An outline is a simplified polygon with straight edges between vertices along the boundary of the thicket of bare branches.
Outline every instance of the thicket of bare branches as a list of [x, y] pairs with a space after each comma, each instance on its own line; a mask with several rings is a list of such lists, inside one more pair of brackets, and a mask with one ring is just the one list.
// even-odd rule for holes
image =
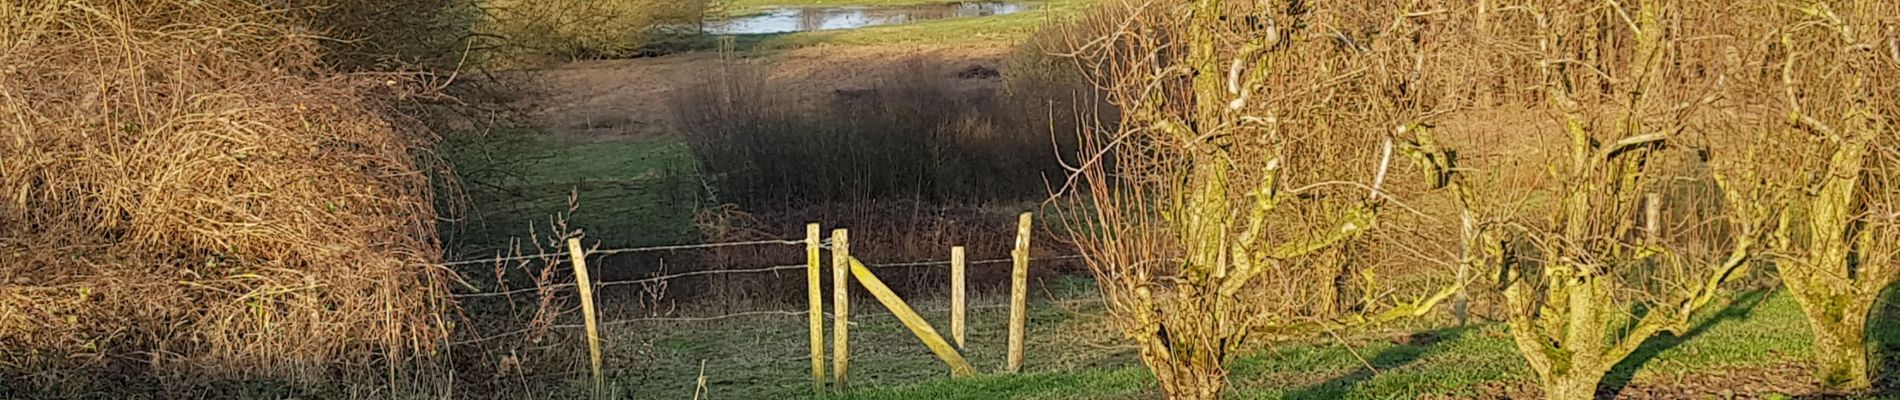
[[[1123, 2], [1122, 18], [1100, 18], [1086, 32], [1111, 32], [1105, 37], [1077, 38], [1075, 57], [1123, 114], [1112, 130], [1087, 132], [1079, 178], [1086, 189], [1078, 208], [1088, 210], [1073, 226], [1121, 333], [1133, 340], [1169, 398], [1215, 399], [1224, 386], [1226, 361], [1253, 342], [1300, 337], [1418, 314], [1451, 294], [1448, 290], [1419, 301], [1387, 307], [1376, 290], [1343, 302], [1333, 283], [1347, 254], [1336, 249], [1362, 239], [1393, 206], [1386, 186], [1397, 141], [1425, 128], [1438, 99], [1423, 78], [1430, 13], [1414, 13], [1402, 4], [1378, 6], [1202, 1], [1190, 2]], [[1377, 282], [1361, 278], [1350, 281], [1370, 285]]]
[[1559, 149], [1541, 161], [1549, 174], [1529, 187], [1494, 186], [1467, 198], [1466, 210], [1489, 208], [1485, 200], [1501, 198], [1543, 199], [1543, 203], [1515, 215], [1489, 215], [1477, 234], [1466, 236], [1467, 248], [1482, 252], [1466, 262], [1480, 262], [1501, 279], [1506, 318], [1519, 351], [1536, 373], [1549, 399], [1593, 399], [1604, 375], [1654, 334], [1684, 331], [1695, 312], [1715, 300], [1723, 284], [1748, 268], [1766, 230], [1769, 209], [1754, 200], [1761, 192], [1754, 176], [1726, 176], [1708, 171], [1711, 152], [1697, 148], [1697, 124], [1723, 102], [1718, 92], [1735, 66], [1723, 55], [1733, 38], [1715, 30], [1727, 22], [1718, 6], [1710, 2], [1678, 1], [1609, 2], [1554, 0], [1498, 3], [1478, 27], [1503, 65], [1491, 70], [1533, 73], [1538, 108], [1552, 117], [1547, 129], [1524, 127], [1527, 132], [1556, 132]]
[[[1082, 206], [1091, 213], [1075, 227], [1121, 330], [1135, 341], [1169, 397], [1206, 398], [1219, 395], [1226, 358], [1248, 343], [1423, 311], [1437, 295], [1378, 316], [1375, 303], [1336, 308], [1344, 296], [1337, 283], [1377, 261], [1359, 259], [1399, 245], [1370, 234], [1403, 225], [1456, 227], [1460, 243], [1413, 253], [1451, 253], [1461, 281], [1495, 275], [1515, 341], [1551, 398], [1592, 398], [1602, 377], [1651, 336], [1686, 330], [1696, 312], [1719, 301], [1725, 284], [1754, 267], [1775, 267], [1815, 321], [1824, 385], [1865, 389], [1864, 325], [1870, 303], [1893, 280], [1892, 215], [1893, 91], [1900, 50], [1890, 1], [1782, 1], [1743, 5], [1701, 0], [1600, 1], [1586, 0], [1481, 1], [1474, 4], [1422, 1], [1373, 6], [1300, 2], [1204, 2], [1119, 2], [1069, 44], [1083, 70], [1124, 113], [1117, 126], [1085, 134]], [[1436, 122], [1526, 109], [1549, 119], [1487, 126], [1512, 131], [1436, 133]], [[1464, 166], [1453, 147], [1508, 145], [1484, 141], [1512, 135], [1553, 135], [1526, 153], [1473, 149], [1492, 160]], [[1458, 212], [1397, 213], [1391, 193], [1417, 194], [1446, 187]], [[1387, 150], [1407, 156], [1428, 181], [1405, 187], [1385, 161]]]
[[478, 16], [470, 22], [475, 44], [496, 64], [505, 65], [546, 60], [626, 57], [638, 54], [650, 45], [676, 34], [696, 34], [709, 3], [705, 0], [635, 0], [613, 1], [561, 0], [488, 0], [479, 3]]
[[[1518, 217], [1487, 230], [1488, 263], [1501, 269], [1511, 328], [1520, 350], [1537, 373], [1549, 398], [1592, 399], [1602, 376], [1652, 336], [1686, 331], [1693, 315], [1719, 297], [1724, 283], [1754, 266], [1774, 266], [1815, 322], [1823, 385], [1865, 388], [1867, 380], [1862, 338], [1867, 309], [1854, 307], [1871, 300], [1890, 282], [1888, 253], [1850, 243], [1886, 228], [1872, 218], [1876, 203], [1855, 196], [1891, 196], [1891, 187], [1865, 183], [1885, 173], [1871, 167], [1881, 126], [1894, 113], [1878, 110], [1881, 77], [1892, 65], [1874, 56], [1875, 36], [1882, 30], [1875, 2], [1767, 2], [1742, 4], [1693, 0], [1610, 2], [1557, 0], [1502, 3], [1487, 30], [1499, 37], [1493, 46], [1508, 64], [1535, 64], [1544, 108], [1568, 145], [1549, 161], [1552, 184], [1533, 197], [1550, 199], [1547, 223]], [[1834, 123], [1872, 128], [1839, 135], [1819, 126]], [[1828, 10], [1839, 7], [1854, 11], [1845, 20]]]

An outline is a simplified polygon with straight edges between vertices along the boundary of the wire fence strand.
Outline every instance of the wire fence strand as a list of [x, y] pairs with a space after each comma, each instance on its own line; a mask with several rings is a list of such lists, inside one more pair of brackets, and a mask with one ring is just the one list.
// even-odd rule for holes
[[[704, 322], [740, 318], [766, 316], [805, 316], [809, 314], [809, 310], [760, 310], [703, 316], [663, 316], [628, 318], [600, 322], [598, 326], [613, 326], [628, 325], [645, 322]], [[564, 330], [585, 328], [585, 324], [557, 324], [539, 328], [524, 328], [485, 337], [453, 342], [448, 343], [452, 346], [475, 344], [517, 336], [538, 330]], [[1050, 300], [1046, 304], [1067, 306], [1074, 305], [1103, 303], [1102, 299], [1093, 297], [1075, 299], [1059, 300]], [[990, 304], [967, 306], [967, 310], [999, 309], [1011, 307], [1008, 301]], [[853, 313], [852, 318], [895, 315], [887, 309], [873, 312]], [[944, 312], [950, 310], [948, 306], [916, 307], [917, 312]], [[824, 312], [825, 318], [835, 318], [835, 314]]]
[[[692, 271], [628, 280], [595, 282], [593, 288], [651, 283], [704, 275], [743, 274], [773, 272], [806, 269], [808, 265], [798, 264], [745, 269], [728, 269]], [[533, 292], [578, 287], [574, 282], [516, 289], [503, 291], [456, 294], [449, 296], [453, 298], [480, 298], [510, 296]], [[866, 267], [875, 269], [949, 265], [950, 261], [941, 260], [899, 263], [866, 264]], [[1013, 261], [1013, 259], [1001, 258], [966, 262], [966, 265], [978, 265], [999, 264]], [[1080, 259], [1081, 255], [1070, 255], [1057, 257], [1031, 258], [1030, 261], [1054, 261]]]
[[[664, 316], [620, 319], [602, 322], [602, 326], [624, 325], [641, 322], [699, 322], [758, 316], [804, 316], [809, 314], [809, 310], [760, 310], [717, 315], [676, 317]], [[1047, 304], [1059, 305], [1102, 304], [1101, 298], [1089, 297], [1085, 298], [1062, 300], [1049, 300]], [[1009, 302], [1000, 302], [991, 304], [973, 305], [966, 307], [967, 310], [998, 309], [1011, 307]], [[852, 313], [853, 320], [859, 317], [886, 316], [895, 315], [890, 311], [882, 308], [877, 312]], [[922, 312], [946, 312], [951, 310], [948, 306], [935, 306], [933, 307], [918, 307], [913, 311]], [[549, 329], [575, 329], [584, 328], [584, 324], [560, 324], [550, 326]], [[835, 314], [824, 312], [825, 318], [835, 318]]]
[[[804, 240], [779, 239], [766, 240], [696, 244], [667, 245], [613, 249], [587, 251], [585, 255], [594, 256], [648, 252], [690, 250], [729, 247], [750, 246], [774, 244], [779, 245], [805, 245]], [[547, 252], [534, 254], [445, 262], [437, 265], [444, 266], [454, 266], [538, 259], [554, 257], [564, 258], [570, 256], [567, 251]]]
[[[762, 316], [804, 316], [809, 314], [809, 310], [763, 310], [704, 316], [661, 316], [621, 319], [601, 322], [601, 326], [616, 326], [647, 322], [699, 322]], [[797, 264], [745, 269], [708, 270], [684, 272], [630, 280], [598, 282], [593, 284], [595, 288], [657, 282], [696, 276], [711, 275], [760, 273], [806, 269], [809, 265]], [[564, 283], [493, 292], [453, 294], [452, 298], [464, 299], [513, 296], [519, 294], [558, 290], [578, 287], [578, 283]], [[533, 327], [518, 329], [491, 336], [451, 342], [450, 346], [475, 344], [517, 336], [538, 330], [576, 329], [585, 327], [581, 324], [559, 324], [538, 328]], [[588, 255], [646, 251], [660, 251], [664, 249], [682, 249], [784, 243], [803, 244], [803, 241], [754, 241], [700, 246], [662, 246], [589, 252]], [[950, 265], [949, 260], [867, 264], [868, 268], [879, 269]], [[982, 265], [1008, 263], [1015, 260], [1009, 258], [967, 261], [965, 265]], [[1030, 258], [1029, 261], [1052, 261], [1082, 259], [1080, 254], [1054, 257]], [[1049, 304], [1101, 303], [1098, 297], [1078, 300], [1052, 300]], [[970, 310], [1005, 308], [1011, 305], [1006, 302], [1002, 303], [968, 306]], [[480, 260], [472, 260], [468, 263], [506, 261], [510, 259], [526, 259], [530, 256]], [[860, 316], [881, 316], [894, 314], [887, 310], [853, 315]], [[948, 311], [948, 306], [919, 308], [916, 311]], [[836, 318], [830, 313], [825, 313], [827, 318]], [[550, 255], [567, 255], [563, 252]]]

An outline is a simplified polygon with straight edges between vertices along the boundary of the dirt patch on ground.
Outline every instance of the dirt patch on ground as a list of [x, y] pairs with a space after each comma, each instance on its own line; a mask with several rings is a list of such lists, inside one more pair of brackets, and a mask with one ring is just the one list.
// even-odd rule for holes
[[833, 46], [769, 52], [725, 54], [704, 52], [621, 60], [580, 61], [524, 73], [533, 81], [531, 92], [514, 105], [528, 112], [533, 124], [563, 141], [591, 142], [631, 139], [670, 134], [678, 130], [668, 104], [671, 92], [704, 80], [698, 77], [730, 61], [767, 65], [769, 79], [799, 93], [795, 101], [813, 104], [869, 90], [894, 69], [916, 70], [918, 79], [939, 79], [953, 82], [955, 87], [971, 90], [993, 90], [1000, 85], [1001, 60], [1011, 49], [1001, 44], [948, 45]]

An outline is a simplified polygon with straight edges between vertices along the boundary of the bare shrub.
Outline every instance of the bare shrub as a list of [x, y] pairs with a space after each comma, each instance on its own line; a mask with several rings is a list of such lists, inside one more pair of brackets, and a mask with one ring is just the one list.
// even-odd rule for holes
[[328, 38], [319, 42], [325, 49], [323, 56], [326, 62], [346, 70], [382, 70], [415, 68], [447, 69], [456, 67], [464, 61], [465, 51], [470, 50], [471, 30], [481, 15], [474, 0], [409, 0], [396, 2], [376, 0], [287, 0], [278, 3], [313, 34]]
[[439, 259], [429, 181], [417, 168], [430, 137], [389, 112], [386, 96], [407, 91], [407, 80], [334, 75], [318, 65], [322, 52], [284, 13], [248, 2], [196, 0], [131, 2], [26, 1], [0, 3], [0, 119], [0, 193], [0, 282], [0, 364], [27, 386], [57, 391], [100, 385], [77, 379], [102, 370], [120, 378], [143, 373], [316, 381], [342, 374], [385, 374], [377, 369], [428, 360], [445, 336], [444, 271], [429, 266]]
[[640, 0], [618, 1], [558, 0], [489, 0], [481, 3], [482, 19], [475, 23], [473, 33], [479, 37], [478, 46], [487, 51], [491, 59], [502, 65], [534, 62], [543, 59], [569, 59], [626, 57], [640, 53], [653, 41], [675, 35], [694, 34], [707, 2], [700, 0]]
[[1062, 174], [1048, 120], [1039, 108], [1014, 108], [987, 90], [962, 90], [933, 72], [919, 59], [890, 70], [874, 72], [884, 76], [872, 87], [838, 90], [827, 93], [799, 93], [794, 86], [768, 80], [764, 68], [737, 59], [701, 76], [703, 81], [677, 92], [671, 103], [685, 135], [715, 191], [714, 200], [756, 212], [808, 204], [914, 199], [938, 203], [984, 203], [1035, 199], [1048, 192], [1046, 182]]
[[1126, 22], [1139, 20], [1130, 18], [1133, 7], [1126, 2], [1109, 1], [1100, 3], [1077, 15], [1047, 22], [1008, 54], [1002, 74], [1007, 90], [1019, 93], [1032, 93], [1053, 91], [1096, 92], [1098, 88], [1092, 84], [1090, 73], [1095, 72], [1100, 59], [1081, 58], [1092, 41], [1109, 37]]

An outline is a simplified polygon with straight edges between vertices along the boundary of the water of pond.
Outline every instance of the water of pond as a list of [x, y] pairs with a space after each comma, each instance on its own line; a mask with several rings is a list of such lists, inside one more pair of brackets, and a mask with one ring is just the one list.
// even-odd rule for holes
[[937, 19], [990, 16], [1016, 13], [1031, 9], [1029, 4], [1014, 2], [961, 2], [900, 6], [777, 7], [768, 8], [759, 14], [718, 21], [707, 21], [704, 31], [710, 34], [763, 34], [859, 28], [869, 26], [898, 24]]

